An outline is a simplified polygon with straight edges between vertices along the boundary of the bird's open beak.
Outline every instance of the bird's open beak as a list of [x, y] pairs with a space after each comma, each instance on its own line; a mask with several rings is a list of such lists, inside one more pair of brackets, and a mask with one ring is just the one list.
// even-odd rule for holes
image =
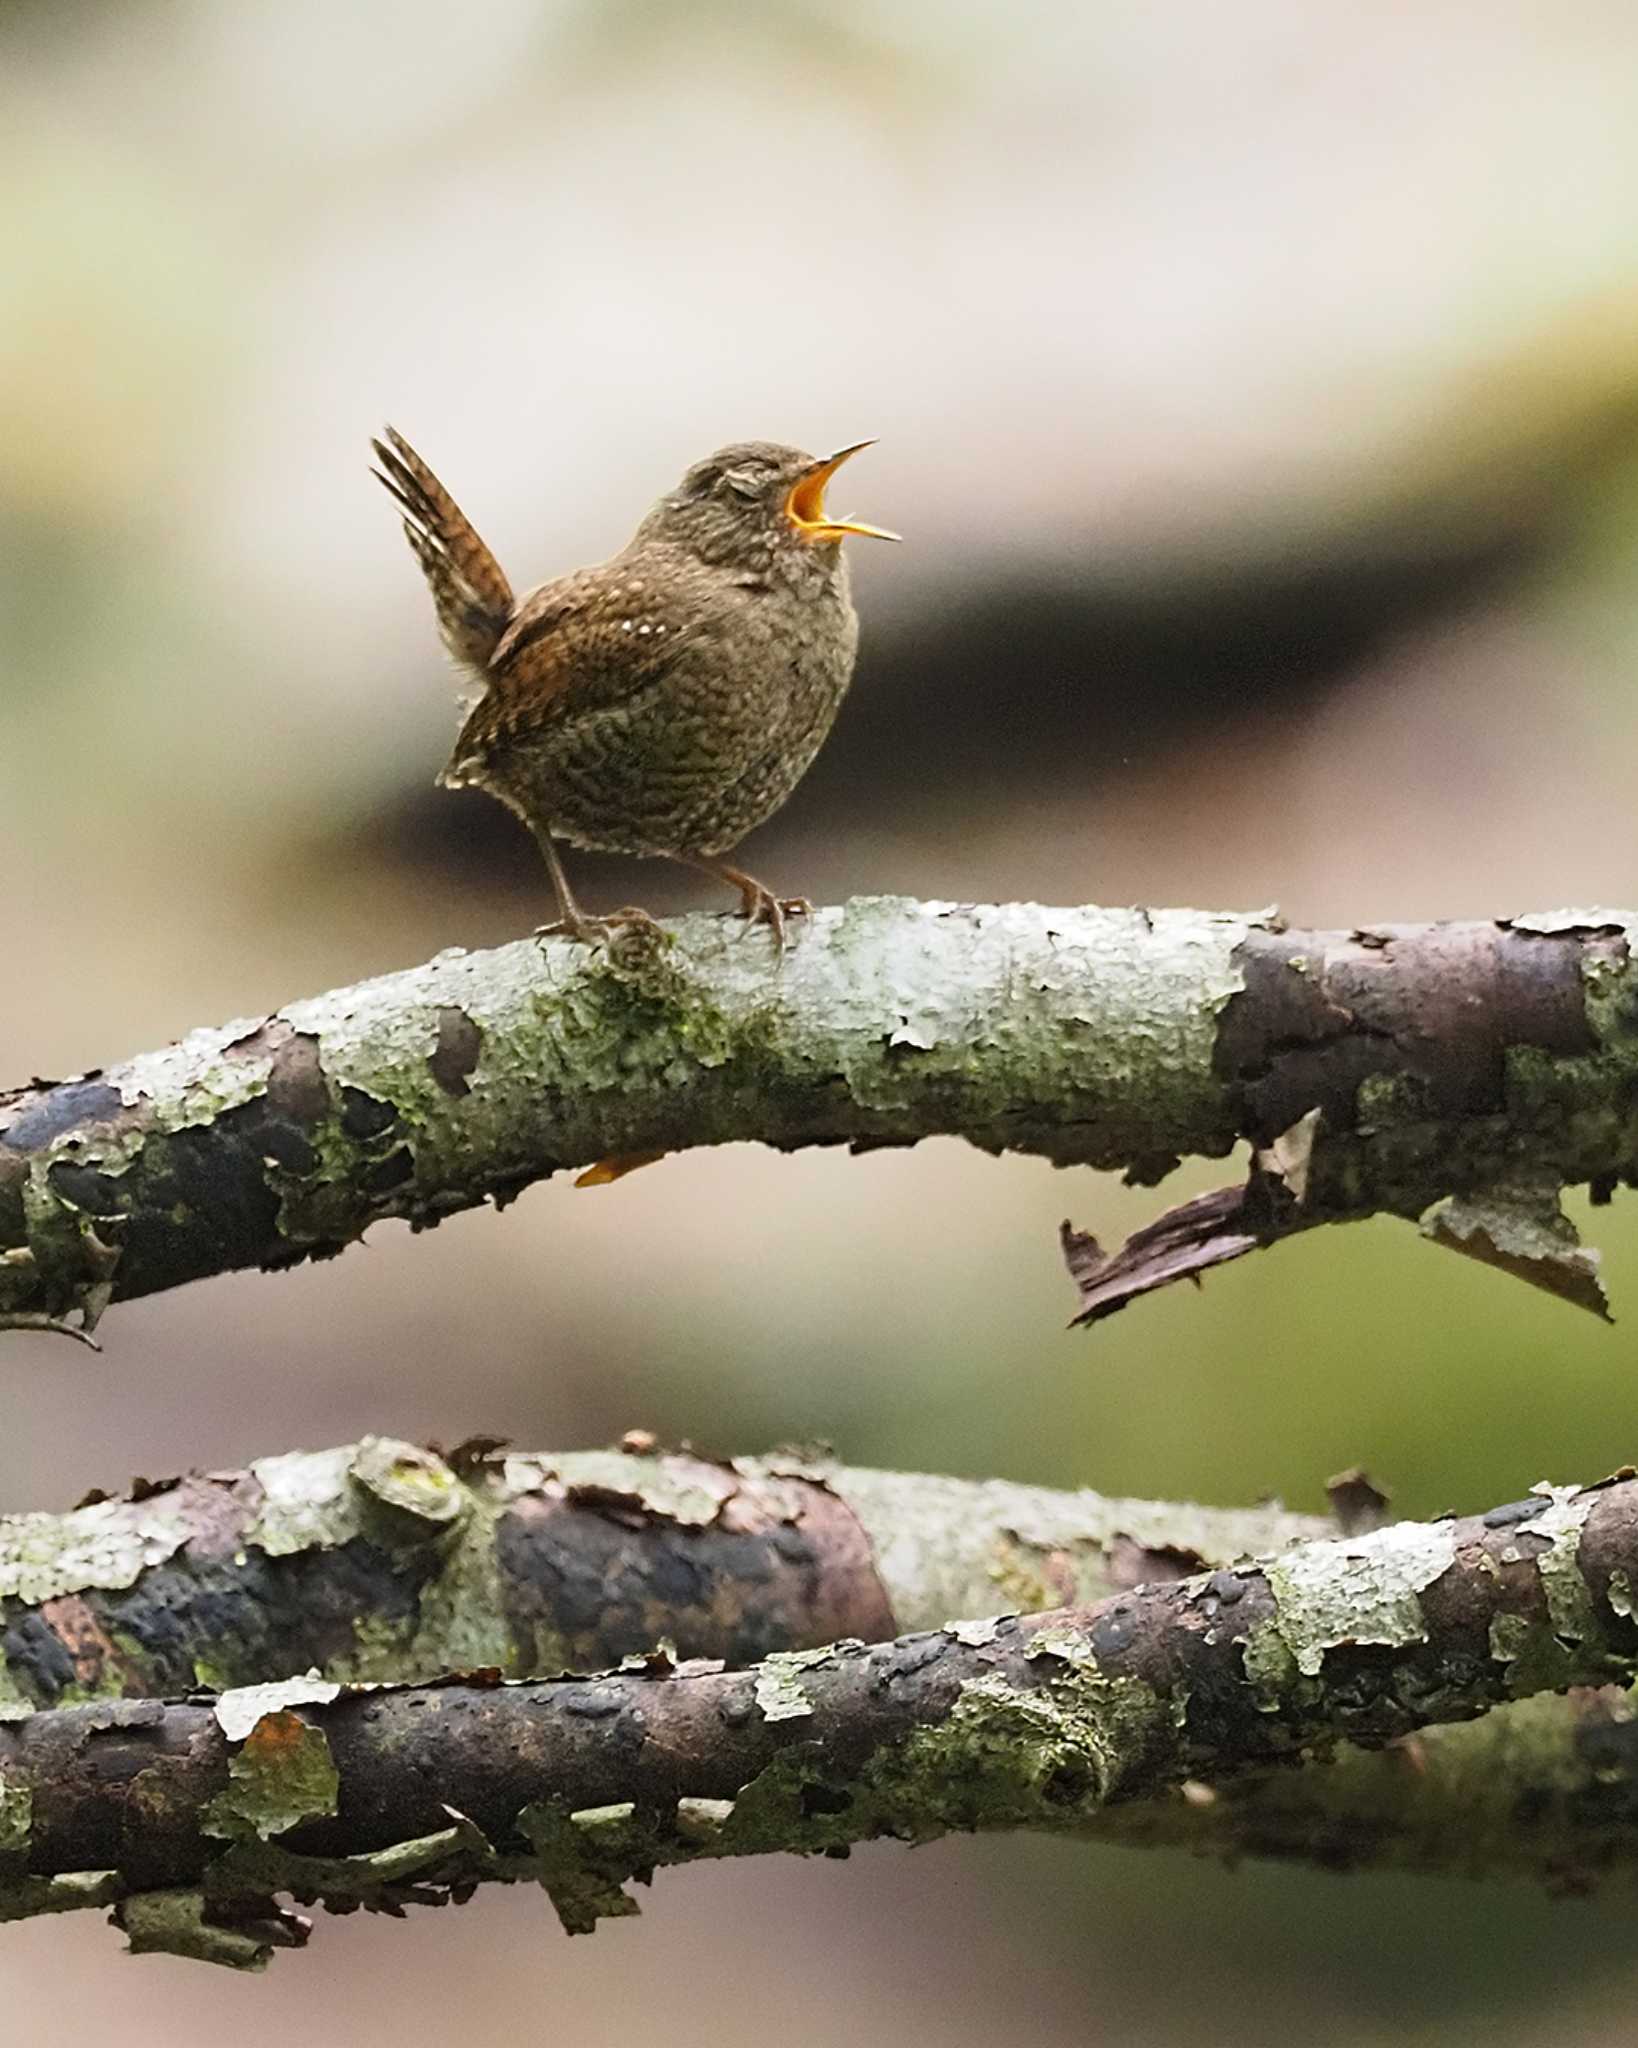
[[889, 530], [859, 521], [834, 518], [827, 514], [823, 501], [826, 486], [838, 468], [852, 456], [874, 443], [868, 440], [853, 445], [816, 464], [801, 476], [790, 490], [785, 503], [786, 514], [803, 538], [811, 542], [838, 541], [849, 534], [894, 541], [900, 540], [901, 536]]

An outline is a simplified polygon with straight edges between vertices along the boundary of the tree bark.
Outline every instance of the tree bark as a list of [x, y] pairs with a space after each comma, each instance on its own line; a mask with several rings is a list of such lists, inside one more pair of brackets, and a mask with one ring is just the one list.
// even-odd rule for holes
[[404, 1442], [374, 1437], [357, 1445], [259, 1460], [245, 1471], [196, 1475], [64, 1513], [0, 1517], [0, 1720], [87, 1697], [137, 1698], [256, 1684], [312, 1669], [333, 1680], [401, 1682], [484, 1666], [515, 1678], [608, 1668], [668, 1637], [684, 1655], [746, 1664], [772, 1652], [807, 1649], [849, 1636], [876, 1641], [1003, 1605], [1042, 1610], [1266, 1552], [1328, 1531], [1326, 1522], [1269, 1508], [1226, 1511], [984, 1481], [866, 1471], [793, 1455], [728, 1462], [624, 1450], [528, 1457], [481, 1441], [443, 1456]]
[[186, 1038], [170, 1048], [60, 1084], [34, 1084], [0, 1099], [0, 1324], [99, 1318], [106, 1304], [237, 1267], [279, 1266], [341, 1250], [381, 1216], [423, 1226], [567, 1167], [719, 1142], [906, 1144], [940, 1133], [1157, 1182], [1186, 1152], [1217, 1156], [1248, 1139], [1256, 1161], [1241, 1207], [1189, 1226], [1212, 1241], [1191, 1266], [1174, 1230], [1155, 1261], [1099, 1279], [1100, 1250], [1076, 1240], [1084, 1306], [1102, 1314], [1149, 1286], [1311, 1224], [1384, 1211], [1421, 1218], [1444, 1240], [1597, 1307], [1596, 1285], [1555, 1210], [1560, 1187], [1589, 1181], [1600, 1196], [1638, 1173], [1638, 1126], [1628, 1110], [1638, 1059], [1638, 984], [1627, 912], [1576, 912], [1475, 923], [1297, 933], [1268, 916], [863, 900], [815, 915], [782, 960], [761, 932], [698, 914], [675, 922], [661, 944], [587, 948], [563, 940], [441, 956], [424, 966]]
[[[875, 1646], [855, 1642], [768, 1657], [744, 1672], [653, 1657], [601, 1677], [506, 1684], [493, 1672], [430, 1686], [347, 1687], [313, 1678], [191, 1701], [105, 1702], [38, 1713], [0, 1732], [0, 1857], [12, 1916], [112, 1898], [134, 1944], [249, 1965], [304, 1932], [274, 1894], [346, 1908], [457, 1901], [486, 1879], [539, 1878], [571, 1932], [635, 1908], [622, 1886], [664, 1864], [778, 1850], [833, 1853], [878, 1835], [920, 1842], [957, 1828], [1087, 1829], [1186, 1787], [1193, 1812], [1253, 1815], [1239, 1827], [1200, 1827], [1206, 1847], [1255, 1842], [1255, 1797], [1239, 1802], [1238, 1781], [1353, 1744], [1368, 1749], [1526, 1697], [1632, 1680], [1638, 1664], [1638, 1482], [1626, 1477], [1589, 1490], [1549, 1489], [1481, 1516], [1305, 1542], [1254, 1565], [1217, 1569], [1039, 1616], [953, 1623]], [[1538, 1744], [1533, 1754], [1562, 1768], [1552, 1843], [1578, 1821], [1585, 1882], [1634, 1870], [1634, 1745], [1607, 1711], [1597, 1740]], [[1268, 1838], [1289, 1848], [1316, 1808], [1274, 1797]], [[1347, 1862], [1351, 1786], [1313, 1852]]]

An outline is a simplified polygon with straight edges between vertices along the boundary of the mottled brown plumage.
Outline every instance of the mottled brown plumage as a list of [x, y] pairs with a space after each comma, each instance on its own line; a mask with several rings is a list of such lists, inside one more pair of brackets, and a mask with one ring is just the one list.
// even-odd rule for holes
[[739, 888], [744, 916], [768, 922], [782, 940], [785, 916], [808, 905], [783, 897], [720, 858], [785, 802], [828, 733], [852, 673], [858, 630], [840, 543], [845, 533], [897, 537], [824, 512], [823, 487], [852, 449], [823, 461], [777, 443], [734, 443], [698, 464], [647, 514], [630, 543], [608, 562], [561, 577], [516, 600], [499, 565], [432, 471], [392, 429], [375, 447], [381, 479], [405, 512], [405, 530], [433, 594], [443, 640], [457, 662], [482, 684], [440, 782], [482, 788], [508, 805], [534, 832], [554, 877], [561, 928], [580, 938], [651, 919], [633, 908], [599, 920], [580, 911], [563, 872], [555, 843], [682, 861]]

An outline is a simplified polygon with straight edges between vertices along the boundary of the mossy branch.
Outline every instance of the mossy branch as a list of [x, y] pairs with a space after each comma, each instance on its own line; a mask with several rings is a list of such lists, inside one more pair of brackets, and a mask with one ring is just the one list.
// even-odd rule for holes
[[[1304, 1542], [1253, 1565], [1225, 1567], [1033, 1617], [956, 1622], [873, 1646], [850, 1642], [769, 1656], [742, 1672], [655, 1655], [599, 1677], [507, 1683], [491, 1672], [432, 1686], [351, 1687], [316, 1677], [179, 1702], [117, 1701], [40, 1712], [0, 1731], [0, 1862], [11, 1916], [111, 1900], [136, 1945], [250, 1965], [305, 1931], [278, 1898], [390, 1910], [462, 1899], [485, 1880], [539, 1879], [571, 1932], [635, 1908], [623, 1886], [665, 1864], [774, 1851], [841, 1853], [855, 1841], [983, 1828], [1113, 1829], [1143, 1801], [1246, 1816], [1241, 1827], [1201, 1828], [1203, 1847], [1254, 1848], [1256, 1800], [1239, 1788], [1350, 1743], [1347, 1757], [1532, 1696], [1631, 1681], [1638, 1670], [1638, 1482], [1623, 1478], [1595, 1489], [1548, 1489], [1479, 1517]], [[1592, 1744], [1557, 1716], [1519, 1751], [1537, 1771], [1556, 1770], [1553, 1846], [1582, 1842], [1586, 1880], [1638, 1869], [1632, 1746], [1608, 1709]], [[1349, 1861], [1347, 1833], [1316, 1839], [1314, 1853]], [[1179, 1838], [1171, 1810], [1146, 1831]], [[1270, 1845], [1296, 1843], [1289, 1815]]]
[[1638, 985], [1629, 914], [1597, 912], [1342, 932], [1289, 932], [1272, 916], [864, 900], [816, 914], [781, 959], [763, 931], [699, 914], [669, 926], [663, 943], [592, 949], [561, 941], [441, 955], [427, 965], [190, 1037], [118, 1067], [0, 1097], [0, 1326], [76, 1318], [89, 1329], [109, 1303], [233, 1268], [282, 1265], [339, 1251], [384, 1216], [423, 1226], [565, 1168], [719, 1142], [907, 1144], [938, 1134], [1157, 1181], [1185, 1154], [1219, 1155], [1248, 1139], [1256, 1164], [1238, 1199], [1111, 1263], [1085, 1238], [1071, 1242], [1087, 1314], [1102, 1314], [1147, 1288], [1311, 1224], [1384, 1211], [1426, 1219], [1432, 1235], [1597, 1306], [1596, 1284], [1556, 1213], [1559, 1188], [1588, 1181], [1601, 1193], [1638, 1174]]

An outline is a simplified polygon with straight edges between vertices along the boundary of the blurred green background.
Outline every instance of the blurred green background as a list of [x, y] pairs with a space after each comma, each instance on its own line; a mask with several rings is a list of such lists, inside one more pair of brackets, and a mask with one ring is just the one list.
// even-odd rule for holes
[[[0, 15], [0, 1077], [67, 1073], [302, 993], [527, 930], [549, 893], [531, 845], [496, 806], [431, 790], [455, 721], [425, 591], [365, 462], [366, 437], [390, 418], [438, 467], [520, 585], [609, 552], [691, 458], [745, 435], [825, 447], [877, 433], [844, 508], [904, 530], [903, 550], [856, 550], [864, 645], [857, 685], [826, 755], [753, 853], [783, 889], [1258, 907], [1319, 925], [1638, 900], [1638, 121], [1638, 20], [1626, 0], [1340, 8], [726, 1], [9, 2]], [[1320, 1505], [1325, 1474], [1364, 1461], [1410, 1515], [1507, 1499], [1541, 1476], [1593, 1478], [1633, 1456], [1638, 1204], [1593, 1218], [1621, 1323], [1609, 1330], [1383, 1224], [1317, 1234], [1077, 1334], [1054, 1240], [1061, 1215], [1111, 1236], [1225, 1170], [1196, 1166], [1159, 1194], [935, 1143], [903, 1155], [694, 1153], [589, 1194], [558, 1182], [414, 1240], [394, 1225], [334, 1265], [220, 1281], [116, 1312], [100, 1361], [30, 1337], [6, 1341], [0, 1501], [59, 1507], [93, 1485], [382, 1432], [568, 1448], [641, 1424], [722, 1451], [819, 1434], [849, 1459], [1155, 1494]], [[440, 2023], [497, 2043], [539, 2023], [583, 2042], [944, 2044], [1627, 2041], [1637, 1978], [1624, 1907], [1458, 1885], [1335, 1879], [1022, 1841], [663, 1876], [641, 1919], [568, 1944], [532, 1894], [393, 1924], [333, 1921], [262, 1981], [123, 1957], [91, 1918], [3, 1930], [0, 1987], [30, 2046], [343, 2040], [374, 2048]], [[681, 876], [579, 860], [590, 904], [718, 902]]]

